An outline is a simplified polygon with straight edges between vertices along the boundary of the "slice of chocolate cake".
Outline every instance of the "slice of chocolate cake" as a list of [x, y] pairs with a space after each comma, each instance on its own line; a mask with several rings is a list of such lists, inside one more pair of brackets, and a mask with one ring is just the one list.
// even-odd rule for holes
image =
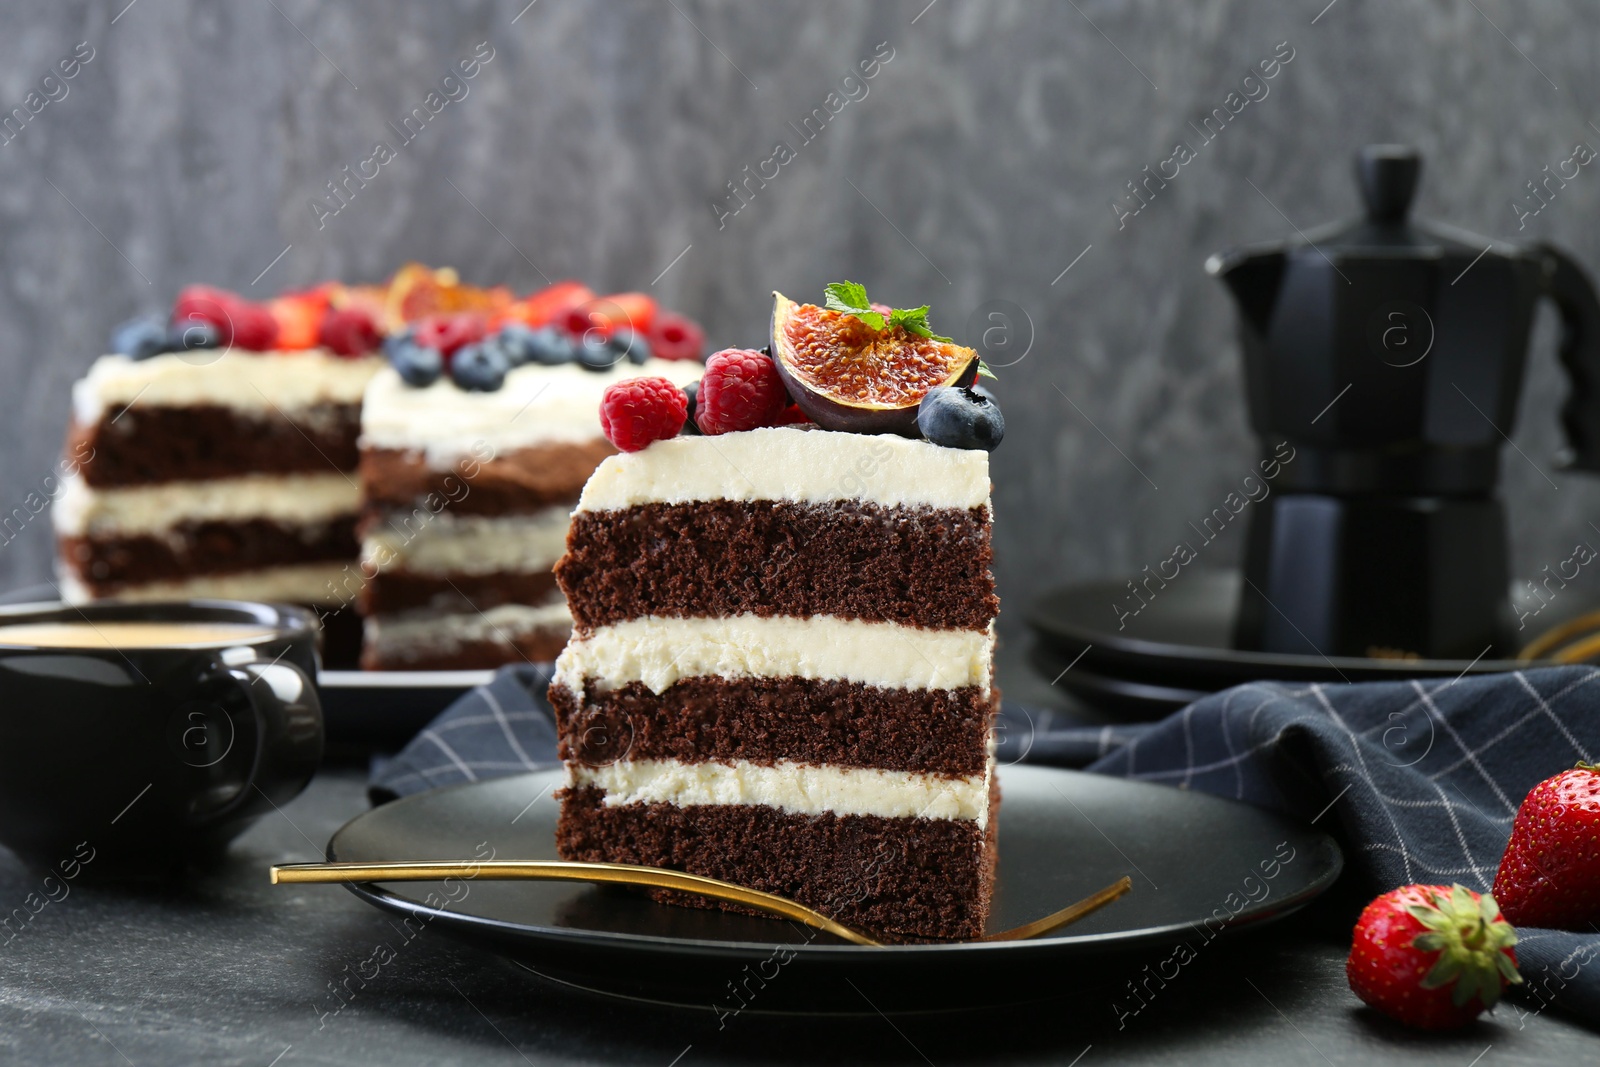
[[991, 743], [995, 596], [991, 569], [988, 453], [898, 437], [832, 432], [813, 427], [773, 427], [666, 439], [603, 461], [582, 493], [557, 577], [571, 607], [575, 630], [549, 687], [569, 776], [557, 833], [564, 858], [672, 867], [776, 893], [891, 940], [973, 938], [983, 933], [993, 887], [998, 793]]

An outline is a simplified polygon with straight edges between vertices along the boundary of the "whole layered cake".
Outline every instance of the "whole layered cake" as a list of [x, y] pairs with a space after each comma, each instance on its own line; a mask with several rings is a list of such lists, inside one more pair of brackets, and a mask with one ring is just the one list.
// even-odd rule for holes
[[590, 472], [613, 448], [602, 434], [597, 409], [607, 385], [644, 374], [688, 382], [699, 377], [703, 337], [698, 325], [638, 293], [601, 294], [567, 281], [518, 298], [507, 289], [466, 286], [453, 271], [408, 264], [381, 286], [352, 286], [331, 282], [257, 303], [213, 287], [191, 286], [168, 311], [138, 318], [114, 330], [111, 349], [75, 387], [64, 484], [54, 509], [63, 592], [69, 599], [227, 597], [313, 604], [352, 661], [362, 637], [357, 608], [367, 614], [362, 662], [373, 668], [480, 668], [553, 657], [566, 640], [571, 621], [550, 569], [564, 548], [568, 514]]
[[719, 351], [688, 395], [671, 380], [648, 378], [613, 386], [600, 412], [621, 454], [602, 462], [580, 497], [558, 573], [575, 625], [550, 687], [567, 771], [557, 843], [564, 858], [670, 867], [777, 893], [892, 941], [981, 937], [993, 889], [999, 793], [992, 753], [994, 621], [989, 456], [1002, 428], [991, 396], [970, 387], [976, 354], [929, 331], [925, 318], [868, 304], [857, 286], [824, 307], [777, 302], [770, 349]]
[[[181, 294], [172, 314], [126, 324], [113, 339], [114, 354], [101, 357], [75, 385], [66, 454], [73, 467], [54, 505], [61, 592], [71, 602], [100, 598], [164, 599], [216, 597], [326, 603], [332, 580], [355, 551], [359, 488], [355, 474], [361, 397], [383, 360], [372, 354], [377, 336], [361, 333], [330, 307], [331, 293], [301, 294], [278, 307], [250, 304], [220, 290], [193, 287]], [[309, 325], [289, 318], [315, 314]]]

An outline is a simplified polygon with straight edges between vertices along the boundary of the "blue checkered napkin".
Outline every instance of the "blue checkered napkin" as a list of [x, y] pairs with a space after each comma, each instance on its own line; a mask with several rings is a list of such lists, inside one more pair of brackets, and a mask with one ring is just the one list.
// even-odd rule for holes
[[[1234, 798], [1313, 821], [1340, 839], [1352, 870], [1374, 893], [1407, 883], [1461, 883], [1482, 892], [1490, 887], [1519, 802], [1538, 781], [1600, 753], [1600, 669], [1569, 667], [1449, 680], [1339, 685], [1253, 683], [1210, 696], [1155, 724], [1084, 729], [1010, 703], [1003, 709], [999, 758], [1003, 764], [1025, 760], [1174, 785]], [[555, 760], [556, 736], [545, 694], [549, 668], [510, 667], [448, 709], [393, 759], [375, 771], [370, 792], [375, 803], [443, 785], [549, 767]], [[1526, 983], [1512, 1008], [1520, 1017], [1554, 1005], [1600, 1024], [1600, 931], [1586, 935], [1524, 928], [1518, 950]]]

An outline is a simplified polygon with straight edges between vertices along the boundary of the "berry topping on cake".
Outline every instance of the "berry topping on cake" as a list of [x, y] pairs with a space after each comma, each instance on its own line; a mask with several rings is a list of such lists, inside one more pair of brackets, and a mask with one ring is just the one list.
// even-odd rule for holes
[[624, 327], [614, 332], [608, 339], [610, 346], [633, 365], [644, 365], [653, 355], [647, 339], [643, 333], [632, 328]]
[[577, 362], [586, 370], [601, 372], [609, 370], [624, 358], [622, 353], [613, 348], [607, 338], [591, 333], [577, 342], [576, 351]]
[[599, 411], [602, 429], [607, 439], [622, 452], [637, 452], [656, 441], [675, 437], [686, 422], [688, 400], [684, 391], [665, 378], [647, 377], [625, 380], [611, 385], [604, 393]]
[[486, 322], [482, 316], [473, 312], [426, 316], [413, 325], [412, 331], [419, 344], [438, 349], [447, 359], [463, 346], [483, 339], [487, 331]]
[[687, 403], [685, 423], [681, 432], [685, 435], [701, 435], [696, 420], [697, 400], [701, 382], [695, 381], [684, 386], [683, 390]]
[[970, 385], [982, 369], [976, 352], [932, 332], [926, 307], [892, 310], [868, 300], [863, 285], [849, 281], [828, 285], [826, 307], [798, 304], [774, 292], [771, 351], [793, 398], [819, 426], [831, 430], [916, 436], [918, 406], [930, 390], [938, 386]]
[[590, 307], [592, 317], [600, 321], [609, 334], [625, 328], [641, 334], [646, 333], [652, 326], [658, 313], [658, 305], [654, 298], [647, 294], [636, 292], [626, 292], [607, 295], [591, 302]]
[[198, 321], [191, 321], [188, 325], [171, 327], [164, 351], [178, 352], [218, 348], [221, 344], [217, 329], [208, 322]]
[[171, 322], [174, 327], [182, 329], [196, 322], [204, 322], [214, 326], [221, 344], [249, 350], [266, 351], [275, 347], [278, 330], [277, 321], [269, 309], [223, 289], [193, 284], [181, 291], [173, 307]]
[[576, 357], [576, 347], [569, 336], [553, 326], [545, 326], [534, 331], [529, 341], [529, 352], [532, 362], [546, 366], [555, 366], [574, 361]]
[[658, 313], [645, 335], [656, 358], [668, 360], [700, 360], [704, 345], [704, 334], [698, 324], [684, 316], [668, 311]]
[[595, 294], [586, 286], [574, 281], [564, 281], [551, 285], [509, 305], [505, 310], [507, 319], [517, 321], [536, 329], [555, 322], [563, 316], [567, 310], [587, 304], [595, 298]]
[[456, 350], [450, 361], [450, 374], [456, 385], [465, 390], [472, 391], [493, 392], [500, 389], [510, 368], [509, 361], [497, 342], [489, 339], [466, 344]]
[[382, 337], [377, 324], [366, 311], [358, 307], [327, 310], [321, 321], [318, 336], [318, 342], [338, 355], [350, 358], [363, 356], [379, 348]]
[[1003, 439], [1005, 427], [1004, 420], [999, 408], [987, 391], [972, 387], [954, 387], [936, 386], [927, 393], [919, 405], [916, 421], [917, 427], [928, 442], [951, 448], [994, 450]]
[[277, 325], [276, 348], [283, 350], [303, 350], [318, 346], [321, 325], [328, 308], [328, 295], [326, 290], [313, 290], [303, 293], [285, 294], [268, 302], [267, 307]]
[[126, 321], [114, 329], [110, 338], [110, 351], [123, 354], [136, 361], [150, 358], [170, 350], [168, 326], [161, 316], [145, 315]]
[[533, 349], [535, 344], [535, 331], [521, 322], [508, 322], [493, 335], [512, 368], [534, 361]]
[[789, 396], [774, 361], [757, 351], [746, 349], [726, 349], [709, 356], [697, 396], [696, 424], [703, 434], [712, 435], [753, 429], [775, 425], [789, 404]]
[[410, 332], [392, 336], [384, 342], [384, 351], [391, 364], [402, 380], [413, 387], [425, 387], [434, 383], [443, 374], [444, 358], [438, 349], [419, 344]]

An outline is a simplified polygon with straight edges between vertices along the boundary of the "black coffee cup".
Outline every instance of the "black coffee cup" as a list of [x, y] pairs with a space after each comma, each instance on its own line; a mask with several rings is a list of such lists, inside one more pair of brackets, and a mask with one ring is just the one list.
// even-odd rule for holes
[[83, 864], [96, 873], [162, 873], [219, 849], [257, 817], [292, 799], [304, 788], [322, 758], [324, 739], [322, 714], [313, 683], [318, 668], [317, 621], [299, 608], [228, 601], [190, 601], [158, 604], [28, 605], [0, 608], [0, 842], [36, 864]]

